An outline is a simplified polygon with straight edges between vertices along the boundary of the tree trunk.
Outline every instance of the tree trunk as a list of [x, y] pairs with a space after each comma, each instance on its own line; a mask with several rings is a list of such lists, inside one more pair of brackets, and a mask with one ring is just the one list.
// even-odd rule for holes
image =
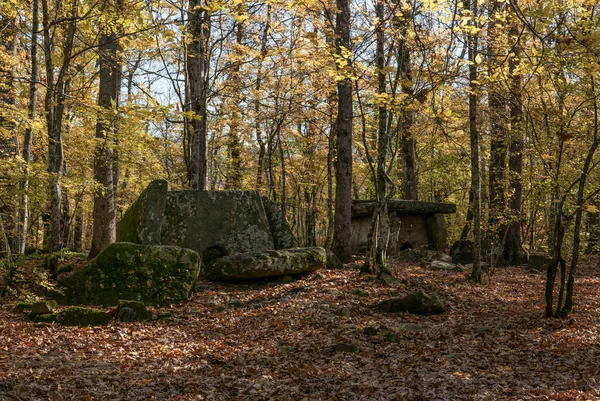
[[396, 18], [395, 23], [400, 32], [400, 39], [398, 43], [398, 58], [401, 88], [403, 93], [407, 95], [408, 103], [405, 102], [402, 119], [401, 134], [403, 170], [403, 199], [408, 200], [418, 200], [418, 182], [416, 168], [416, 140], [412, 128], [414, 123], [413, 96], [414, 95], [410, 48], [408, 44], [407, 34], [412, 20], [412, 12], [403, 11], [401, 19]]
[[28, 119], [29, 123], [25, 130], [22, 153], [23, 161], [23, 180], [21, 187], [23, 192], [21, 200], [21, 208], [19, 212], [19, 239], [17, 253], [24, 254], [27, 243], [27, 234], [29, 226], [29, 199], [28, 195], [29, 187], [29, 167], [32, 157], [33, 135], [33, 125], [36, 117], [37, 101], [38, 66], [37, 47], [39, 24], [39, 0], [33, 0], [32, 5], [32, 27], [30, 57], [31, 57], [31, 73], [29, 87]]
[[342, 262], [350, 261], [352, 254], [350, 238], [352, 233], [351, 223], [352, 177], [352, 121], [353, 117], [352, 84], [350, 77], [352, 69], [350, 34], [350, 0], [337, 0], [336, 31], [338, 37], [336, 41], [337, 52], [340, 59], [338, 63], [338, 73], [343, 77], [337, 82], [338, 105], [338, 111], [336, 119], [336, 145], [337, 151], [336, 174], [336, 190], [334, 228], [332, 250]]
[[189, 91], [190, 109], [194, 114], [193, 118], [187, 119], [190, 127], [191, 142], [189, 168], [188, 174], [191, 188], [195, 189], [206, 190], [208, 169], [207, 156], [207, 108], [208, 84], [208, 76], [210, 65], [209, 48], [210, 28], [210, 15], [202, 0], [190, 0], [188, 14], [188, 30], [191, 36], [191, 42], [187, 47], [186, 74]]
[[524, 257], [523, 253], [521, 231], [522, 178], [523, 154], [523, 141], [524, 131], [522, 103], [522, 81], [519, 69], [522, 46], [518, 43], [520, 30], [518, 26], [513, 22], [509, 34], [514, 55], [509, 58], [510, 87], [510, 119], [511, 123], [510, 136], [510, 156], [509, 161], [510, 183], [509, 213], [510, 219], [504, 247], [505, 260], [511, 265], [521, 265]]
[[100, 185], [94, 196], [92, 243], [89, 257], [92, 258], [109, 245], [116, 241], [116, 220], [117, 220], [115, 199], [116, 195], [115, 176], [115, 151], [116, 139], [115, 134], [116, 116], [115, 109], [118, 109], [121, 81], [121, 66], [118, 59], [119, 45], [117, 38], [118, 32], [114, 31], [102, 34], [99, 43], [99, 77], [100, 75], [98, 102], [100, 109], [97, 117], [96, 132], [97, 143], [94, 161], [94, 179]]
[[[480, 168], [480, 152], [479, 135], [477, 125], [477, 108], [478, 98], [477, 67], [476, 63], [477, 45], [477, 36], [469, 32], [467, 36], [469, 67], [469, 124], [471, 155], [471, 189], [473, 193], [473, 230], [474, 234], [473, 261], [473, 269], [471, 275], [471, 280], [481, 283], [482, 279], [482, 273], [480, 264], [481, 248], [481, 191]], [[474, 25], [476, 20], [477, 0], [469, 0], [464, 3], [466, 9], [471, 11], [472, 17], [469, 24]]]
[[62, 130], [66, 96], [69, 83], [68, 73], [72, 59], [73, 46], [78, 18], [78, 0], [73, 0], [65, 34], [65, 38], [62, 48], [62, 62], [56, 80], [54, 79], [56, 67], [53, 61], [53, 49], [56, 45], [52, 31], [56, 27], [51, 25], [49, 9], [47, 0], [42, 0], [43, 29], [47, 87], [44, 105], [48, 134], [48, 171], [50, 175], [50, 219], [47, 240], [47, 247], [50, 252], [58, 251], [63, 248], [61, 230], [61, 179], [63, 174], [64, 158], [62, 135]]
[[[226, 189], [240, 189], [242, 182], [242, 171], [241, 154], [242, 148], [240, 136], [240, 120], [241, 112], [239, 108], [239, 99], [231, 93], [230, 100], [230, 106], [231, 114], [228, 137], [228, 159], [226, 183]], [[234, 91], [241, 90], [241, 83], [240, 70], [244, 32], [244, 27], [242, 22], [237, 22], [236, 43], [236, 55], [239, 59], [234, 62], [231, 74], [231, 85]]]
[[489, 20], [487, 28], [488, 44], [488, 73], [489, 77], [488, 88], [488, 109], [489, 113], [491, 145], [490, 152], [489, 181], [489, 230], [492, 250], [496, 247], [502, 245], [506, 226], [506, 186], [507, 128], [506, 97], [503, 93], [501, 80], [503, 76], [502, 72], [504, 56], [502, 51], [501, 40], [504, 32], [502, 20], [505, 7], [505, 3], [496, 0], [491, 2], [489, 12]]

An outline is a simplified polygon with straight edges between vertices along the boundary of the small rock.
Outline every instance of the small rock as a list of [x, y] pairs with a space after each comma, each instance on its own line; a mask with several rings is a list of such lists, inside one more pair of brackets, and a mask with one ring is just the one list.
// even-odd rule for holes
[[354, 294], [361, 296], [368, 296], [369, 294], [370, 293], [366, 290], [362, 288], [358, 288], [354, 290]]
[[57, 306], [57, 302], [53, 300], [49, 300], [45, 301], [41, 301], [33, 303], [31, 306], [30, 314], [33, 315], [37, 315], [48, 314], [53, 312]]
[[284, 297], [279, 300], [279, 303], [284, 304], [288, 304], [290, 301], [290, 299], [286, 297]]
[[452, 271], [456, 270], [456, 266], [455, 264], [439, 260], [434, 260], [430, 263], [429, 268], [432, 270], [443, 270]]
[[120, 321], [127, 322], [139, 322], [152, 320], [152, 313], [148, 311], [144, 303], [139, 301], [125, 300], [120, 300], [117, 309], [117, 316]]
[[230, 301], [229, 304], [234, 307], [240, 307], [242, 304], [241, 300], [237, 299], [234, 299]]
[[350, 309], [345, 307], [341, 309], [340, 314], [343, 317], [349, 318], [351, 314]]
[[277, 282], [285, 284], [294, 282], [293, 281], [293, 277], [289, 275], [284, 275], [286, 276], [281, 276], [277, 278]]
[[444, 313], [445, 309], [441, 300], [436, 294], [428, 294], [423, 291], [419, 291], [411, 294], [403, 298], [394, 298], [383, 301], [376, 306], [379, 311], [386, 312], [406, 312], [423, 315], [430, 315]]
[[335, 347], [336, 351], [340, 352], [351, 353], [355, 353], [359, 351], [360, 350], [358, 346], [352, 344], [342, 343], [338, 343]]
[[321, 273], [317, 273], [313, 276], [313, 280], [323, 280], [325, 278]]

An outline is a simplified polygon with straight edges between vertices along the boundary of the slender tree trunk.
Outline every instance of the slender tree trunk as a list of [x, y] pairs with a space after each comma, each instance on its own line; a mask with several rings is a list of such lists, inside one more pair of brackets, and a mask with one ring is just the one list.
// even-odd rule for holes
[[511, 123], [510, 138], [510, 156], [509, 160], [510, 182], [509, 214], [510, 219], [505, 242], [505, 260], [512, 265], [519, 265], [523, 263], [523, 251], [521, 233], [522, 215], [521, 211], [522, 195], [523, 138], [524, 132], [522, 101], [522, 81], [519, 69], [521, 53], [521, 46], [519, 42], [519, 27], [513, 22], [509, 34], [512, 45], [513, 56], [509, 58], [510, 86], [510, 119]]
[[416, 139], [412, 130], [414, 122], [413, 97], [414, 93], [413, 84], [413, 78], [411, 62], [411, 51], [408, 42], [408, 30], [411, 24], [412, 18], [412, 12], [403, 11], [401, 17], [395, 19], [395, 23], [400, 33], [400, 39], [398, 43], [398, 57], [401, 87], [404, 94], [408, 95], [409, 103], [405, 104], [404, 115], [402, 119], [401, 135], [403, 170], [403, 198], [407, 200], [418, 200], [418, 184], [416, 160]]
[[[228, 165], [225, 189], [240, 189], [242, 182], [242, 167], [241, 158], [242, 146], [240, 136], [240, 119], [241, 113], [239, 107], [239, 98], [232, 94], [230, 98], [230, 103], [231, 115], [228, 136]], [[234, 91], [241, 89], [241, 81], [240, 72], [241, 60], [243, 49], [244, 27], [242, 22], [237, 22], [236, 43], [236, 55], [239, 59], [234, 62], [231, 74], [231, 85]]]
[[507, 147], [507, 112], [506, 97], [502, 90], [502, 82], [503, 76], [502, 72], [504, 56], [502, 50], [501, 42], [505, 30], [503, 26], [505, 3], [495, 0], [490, 3], [489, 20], [487, 28], [488, 44], [488, 109], [489, 113], [491, 145], [490, 152], [489, 185], [489, 228], [492, 252], [496, 246], [501, 246], [505, 231], [506, 221], [506, 169]]
[[62, 63], [54, 80], [56, 67], [53, 61], [53, 50], [55, 46], [47, 0], [42, 0], [43, 28], [47, 86], [44, 107], [46, 116], [48, 135], [48, 171], [50, 175], [50, 218], [47, 241], [48, 251], [53, 252], [58, 251], [63, 248], [61, 230], [61, 179], [63, 174], [64, 156], [62, 134], [62, 129], [68, 83], [68, 73], [72, 59], [72, 53], [78, 17], [78, 0], [73, 0], [71, 5], [70, 14], [66, 29], [64, 42], [62, 48]]
[[[477, 35], [469, 32], [467, 36], [469, 67], [469, 124], [471, 155], [471, 188], [473, 192], [473, 230], [474, 234], [473, 261], [473, 269], [471, 275], [471, 280], [478, 282], [482, 282], [482, 273], [480, 264], [481, 248], [481, 191], [480, 168], [480, 152], [479, 135], [477, 125], [477, 112], [478, 94], [476, 54], [477, 54]], [[469, 24], [474, 25], [476, 20], [477, 0], [469, 0], [464, 3], [466, 9], [471, 11], [472, 18]]]
[[194, 189], [206, 190], [207, 186], [208, 165], [207, 160], [207, 109], [208, 85], [208, 75], [210, 66], [209, 47], [211, 25], [210, 15], [203, 0], [190, 0], [188, 14], [188, 30], [191, 37], [191, 42], [188, 46], [187, 51], [186, 69], [189, 91], [190, 109], [194, 114], [194, 118], [189, 119], [191, 142], [189, 167], [190, 187]]
[[19, 239], [17, 253], [24, 254], [27, 243], [27, 234], [29, 227], [29, 199], [28, 195], [29, 187], [29, 167], [32, 158], [33, 134], [33, 125], [36, 117], [37, 101], [37, 89], [39, 70], [37, 52], [38, 48], [39, 12], [39, 0], [32, 0], [32, 27], [30, 57], [31, 57], [31, 72], [29, 88], [28, 118], [29, 124], [25, 130], [22, 153], [23, 161], [23, 180], [21, 187], [23, 192], [21, 200], [21, 208], [19, 212]]
[[94, 194], [93, 224], [92, 241], [89, 257], [93, 258], [101, 251], [116, 240], [116, 195], [115, 176], [119, 172], [115, 170], [116, 120], [114, 109], [118, 109], [121, 82], [121, 65], [118, 59], [120, 48], [117, 38], [118, 32], [114, 30], [105, 33], [100, 37], [99, 46], [99, 77], [100, 75], [98, 102], [100, 109], [97, 117], [96, 132], [97, 145], [94, 161], [94, 179], [100, 186]]
[[350, 260], [352, 255], [351, 240], [352, 229], [351, 224], [352, 178], [352, 129], [353, 109], [352, 94], [353, 90], [350, 76], [352, 69], [350, 34], [350, 0], [337, 0], [336, 31], [338, 37], [336, 44], [338, 55], [342, 61], [338, 61], [338, 73], [344, 77], [337, 82], [338, 104], [338, 111], [336, 119], [336, 147], [337, 151], [336, 174], [336, 190], [334, 228], [332, 250], [341, 261], [346, 262]]

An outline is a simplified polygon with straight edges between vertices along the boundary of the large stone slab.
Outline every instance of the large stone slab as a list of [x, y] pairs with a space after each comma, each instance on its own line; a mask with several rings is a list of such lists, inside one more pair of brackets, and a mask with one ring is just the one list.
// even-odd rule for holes
[[166, 245], [174, 245], [191, 249], [201, 254], [208, 248], [216, 246], [224, 248], [230, 254], [241, 253], [271, 249], [275, 247], [271, 233], [270, 226], [260, 195], [254, 191], [193, 191], [173, 191], [168, 193], [163, 219], [161, 244]]
[[263, 196], [261, 198], [269, 224], [270, 229], [273, 239], [275, 249], [286, 249], [299, 247], [299, 244], [280, 208], [271, 200]]
[[59, 282], [60, 291], [48, 295], [63, 304], [74, 305], [80, 304], [89, 305], [116, 306], [120, 300], [136, 300], [148, 305], [161, 306], [179, 302], [188, 298], [198, 275], [200, 262], [199, 255], [192, 250], [178, 247], [154, 245], [150, 246], [118, 242], [111, 245], [105, 249], [83, 269]]
[[312, 248], [300, 248], [247, 253], [222, 257], [210, 265], [202, 267], [202, 273], [207, 279], [218, 281], [235, 281], [271, 277], [304, 273], [315, 271], [326, 267], [326, 252], [324, 248], [314, 247]]
[[164, 212], [167, 199], [168, 187], [167, 181], [163, 180], [154, 180], [149, 185], [142, 193], [136, 201], [128, 209], [119, 223], [117, 229], [117, 242], [128, 242], [147, 245], [160, 244]]

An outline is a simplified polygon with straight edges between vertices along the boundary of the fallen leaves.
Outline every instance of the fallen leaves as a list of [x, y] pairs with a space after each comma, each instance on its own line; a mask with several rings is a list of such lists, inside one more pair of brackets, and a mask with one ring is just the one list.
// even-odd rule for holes
[[[319, 281], [310, 276], [288, 284], [273, 283], [240, 285], [225, 285], [203, 282], [191, 301], [172, 307], [172, 319], [145, 323], [114, 323], [105, 327], [83, 328], [31, 323], [5, 303], [0, 310], [0, 399], [39, 399], [142, 400], [149, 399], [206, 400], [366, 400], [553, 399], [575, 400], [600, 399], [600, 324], [598, 304], [600, 297], [600, 266], [593, 260], [581, 265], [582, 278], [576, 290], [577, 305], [571, 322], [543, 318], [543, 276], [531, 276], [519, 268], [497, 269], [490, 286], [472, 285], [462, 273], [430, 271], [403, 263], [393, 267], [403, 286], [395, 289], [383, 286], [355, 270], [321, 271]], [[402, 296], [421, 289], [438, 293], [449, 308], [447, 314], [435, 316], [378, 313], [372, 306], [389, 297]]]

